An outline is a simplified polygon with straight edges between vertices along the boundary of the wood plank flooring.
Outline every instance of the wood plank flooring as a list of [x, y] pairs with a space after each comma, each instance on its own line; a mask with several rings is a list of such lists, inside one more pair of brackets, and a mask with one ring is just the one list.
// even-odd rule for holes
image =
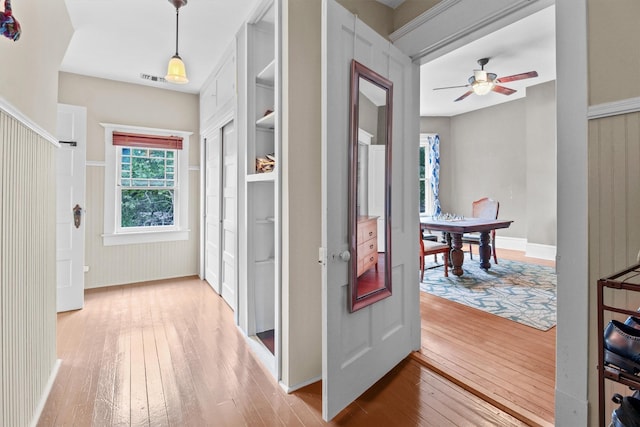
[[526, 424], [468, 392], [461, 387], [427, 369], [412, 357], [406, 359], [329, 423], [321, 420], [321, 384], [316, 383], [287, 395], [256, 359], [233, 322], [233, 313], [206, 283], [194, 278], [147, 283], [86, 291], [84, 310], [58, 314], [58, 352], [62, 365], [40, 419], [38, 426], [307, 426], [325, 425], [342, 426], [522, 426]]
[[[415, 357], [427, 366], [470, 391], [531, 425], [552, 426], [554, 422], [555, 359], [556, 327], [542, 331], [434, 296], [421, 292], [422, 349]], [[543, 265], [554, 266], [554, 262], [529, 258], [516, 251], [498, 250], [499, 259], [510, 259]]]

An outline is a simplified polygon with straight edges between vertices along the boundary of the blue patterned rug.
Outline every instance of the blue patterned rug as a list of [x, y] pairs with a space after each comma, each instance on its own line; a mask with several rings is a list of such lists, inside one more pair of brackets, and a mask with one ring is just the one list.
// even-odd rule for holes
[[[424, 281], [419, 285], [422, 291], [499, 316], [545, 331], [556, 325], [556, 289], [557, 277], [553, 268], [513, 261], [500, 259], [498, 265], [492, 263], [488, 272], [480, 269], [477, 255], [471, 261], [466, 253], [463, 266], [464, 274], [460, 277], [454, 276], [449, 268], [449, 277], [444, 277], [442, 267], [425, 270]], [[427, 257], [425, 267], [435, 266], [428, 261], [433, 257]]]

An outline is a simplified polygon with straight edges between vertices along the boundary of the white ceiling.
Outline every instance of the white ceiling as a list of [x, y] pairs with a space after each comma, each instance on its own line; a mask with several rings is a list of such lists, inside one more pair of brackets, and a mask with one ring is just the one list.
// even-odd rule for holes
[[[555, 7], [552, 6], [470, 43], [452, 52], [423, 65], [420, 71], [421, 88], [420, 93], [420, 116], [452, 116], [521, 98], [526, 95], [526, 87], [554, 80], [556, 76], [555, 67]], [[491, 58], [484, 69], [501, 77], [535, 70], [540, 75], [536, 78], [531, 78], [502, 85], [518, 91], [508, 96], [492, 92], [484, 96], [471, 95], [457, 103], [453, 101], [466, 92], [468, 88], [447, 89], [434, 91], [433, 88], [461, 85], [465, 85], [475, 69], [481, 69], [476, 61], [481, 58]]]
[[[185, 63], [190, 82], [184, 86], [141, 79], [140, 73], [161, 77], [165, 75], [168, 61], [175, 52], [175, 8], [168, 0], [65, 0], [75, 31], [61, 66], [62, 71], [185, 92], [197, 93], [234, 38], [241, 25], [262, 0], [191, 0], [180, 9], [179, 53]], [[421, 69], [420, 112], [422, 116], [450, 116], [517, 99], [525, 95], [527, 86], [555, 80], [555, 41], [554, 8], [551, 7], [423, 65]], [[484, 69], [496, 73], [498, 77], [536, 70], [540, 77], [504, 84], [519, 91], [509, 96], [493, 93], [481, 97], [472, 94], [461, 102], [453, 102], [466, 88], [432, 91], [434, 87], [464, 85], [474, 69], [479, 68], [476, 60], [488, 56], [491, 62]], [[404, 0], [377, 0], [393, 8]]]
[[233, 40], [240, 27], [260, 0], [191, 0], [179, 11], [179, 53], [186, 66], [189, 83], [185, 85], [151, 82], [140, 78], [141, 73], [162, 77], [166, 74], [168, 61], [175, 54], [176, 15], [174, 5], [166, 0], [65, 0], [70, 17], [75, 31], [61, 66], [61, 71], [193, 93], [198, 93], [202, 85]]

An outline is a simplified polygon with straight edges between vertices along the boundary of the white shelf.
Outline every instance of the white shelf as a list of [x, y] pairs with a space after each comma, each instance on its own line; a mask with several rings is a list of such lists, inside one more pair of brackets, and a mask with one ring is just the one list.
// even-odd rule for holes
[[256, 79], [257, 82], [270, 86], [274, 86], [275, 76], [275, 59], [269, 63], [266, 67], [257, 74]]
[[276, 176], [275, 172], [270, 172], [260, 173], [248, 174], [246, 177], [246, 182], [271, 182], [275, 181], [275, 176]]
[[275, 125], [275, 112], [272, 112], [268, 114], [261, 118], [256, 121], [256, 125], [257, 127], [269, 129], [273, 129]]
[[274, 224], [275, 222], [275, 218], [271, 217], [266, 217], [268, 218], [261, 219], [257, 219], [256, 222], [258, 224]]

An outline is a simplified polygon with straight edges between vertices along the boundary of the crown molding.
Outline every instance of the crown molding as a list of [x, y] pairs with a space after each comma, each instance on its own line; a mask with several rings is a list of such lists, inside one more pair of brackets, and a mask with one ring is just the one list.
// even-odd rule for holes
[[424, 62], [443, 53], [448, 52], [465, 44], [536, 12], [555, 4], [555, 0], [443, 0], [396, 31], [389, 36], [390, 40], [400, 49], [414, 60], [419, 59]]

